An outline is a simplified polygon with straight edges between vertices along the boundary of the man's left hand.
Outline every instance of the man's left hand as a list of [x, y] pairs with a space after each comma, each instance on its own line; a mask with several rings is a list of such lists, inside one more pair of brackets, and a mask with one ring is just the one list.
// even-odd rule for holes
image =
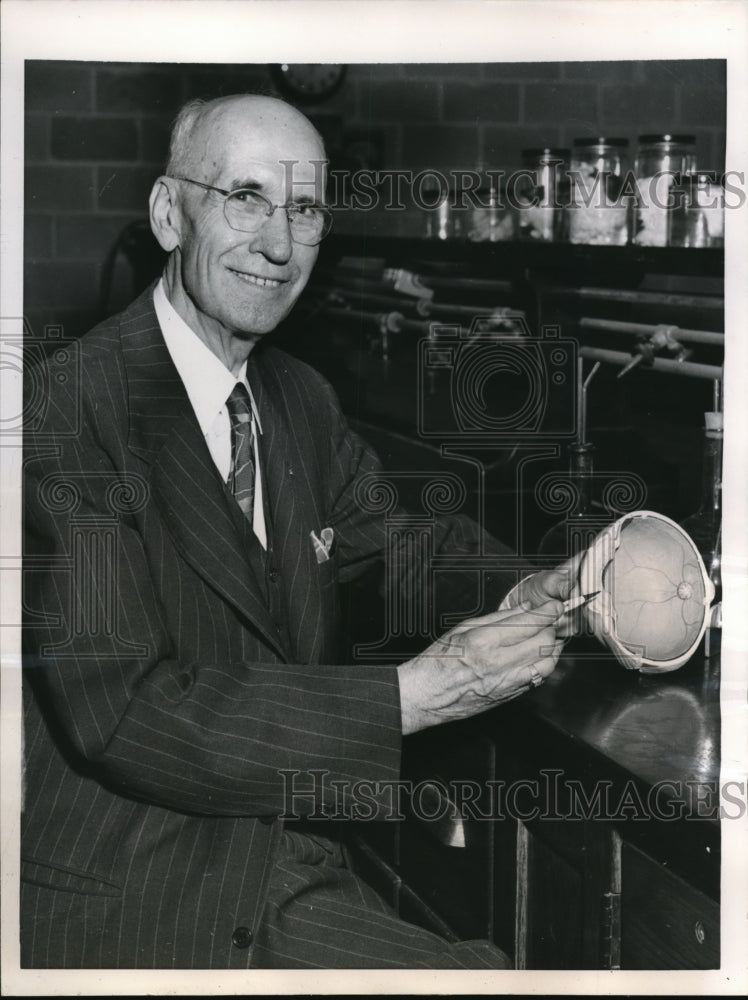
[[[578, 578], [579, 568], [585, 552], [582, 552], [562, 563], [553, 570], [542, 570], [524, 579], [514, 590], [510, 592], [502, 603], [501, 608], [514, 608], [521, 604], [530, 611], [537, 608], [551, 600], [559, 600], [564, 602], [573, 597], [579, 596], [578, 589]], [[578, 629], [579, 615], [577, 611], [561, 616], [556, 627], [557, 635], [563, 639], [571, 635]]]

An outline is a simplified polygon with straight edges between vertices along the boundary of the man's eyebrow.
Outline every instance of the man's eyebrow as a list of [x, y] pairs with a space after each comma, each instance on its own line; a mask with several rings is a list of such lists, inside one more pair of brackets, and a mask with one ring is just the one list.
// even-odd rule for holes
[[263, 187], [262, 183], [256, 180], [248, 179], [236, 179], [231, 182], [228, 188], [231, 191], [248, 189], [252, 190], [261, 191]]
[[[235, 179], [227, 189], [231, 192], [242, 190], [251, 190], [263, 194], [265, 186], [263, 183], [253, 179]], [[301, 193], [297, 197], [293, 197], [289, 200], [296, 204], [301, 204], [320, 205], [324, 204], [324, 199], [318, 199], [307, 192]]]
[[323, 205], [324, 201], [316, 198], [307, 193], [302, 193], [297, 197], [290, 199], [296, 204]]

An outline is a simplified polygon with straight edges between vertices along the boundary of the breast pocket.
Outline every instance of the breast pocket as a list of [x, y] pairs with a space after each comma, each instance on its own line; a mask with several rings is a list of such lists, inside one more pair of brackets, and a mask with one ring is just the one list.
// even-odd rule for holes
[[317, 573], [321, 588], [327, 588], [337, 583], [338, 577], [338, 566], [337, 559], [333, 553], [328, 559], [318, 564], [317, 569]]
[[36, 886], [66, 892], [97, 896], [118, 897], [123, 894], [120, 886], [94, 874], [65, 866], [52, 864], [31, 858], [22, 858], [21, 867], [21, 881]]

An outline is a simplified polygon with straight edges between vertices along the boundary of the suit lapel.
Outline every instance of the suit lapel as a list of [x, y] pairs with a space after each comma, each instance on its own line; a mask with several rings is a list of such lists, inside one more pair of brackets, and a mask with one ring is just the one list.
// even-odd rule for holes
[[[264, 494], [273, 544], [273, 557], [284, 582], [289, 619], [289, 633], [294, 644], [293, 655], [301, 662], [316, 662], [325, 637], [325, 625], [321, 597], [320, 571], [310, 536], [312, 529], [318, 533], [323, 526], [324, 512], [316, 497], [314, 486], [309, 477], [310, 433], [308, 427], [297, 425], [301, 415], [293, 406], [288, 380], [260, 347], [250, 356], [247, 373], [260, 415], [263, 432], [260, 441], [264, 481]], [[309, 449], [302, 445], [305, 440]]]
[[122, 316], [121, 337], [127, 373], [130, 416], [129, 449], [152, 465], [151, 486], [154, 499], [180, 552], [198, 574], [240, 612], [249, 618], [268, 643], [285, 658], [259, 585], [246, 556], [244, 545], [231, 514], [223, 484], [208, 449], [183, 384], [172, 362], [159, 328], [149, 288]]

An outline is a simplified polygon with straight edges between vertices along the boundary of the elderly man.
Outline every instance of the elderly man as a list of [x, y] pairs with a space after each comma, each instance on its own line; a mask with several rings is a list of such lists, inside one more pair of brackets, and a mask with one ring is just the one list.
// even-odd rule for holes
[[[150, 203], [153, 232], [169, 256], [163, 277], [121, 314], [99, 326], [80, 341], [80, 380], [51, 381], [44, 422], [29, 442], [26, 461], [27, 576], [25, 790], [22, 857], [22, 963], [30, 967], [246, 968], [251, 967], [503, 967], [506, 957], [486, 941], [452, 945], [399, 919], [346, 864], [341, 839], [308, 820], [284, 825], [285, 775], [293, 771], [298, 809], [318, 813], [328, 804], [313, 779], [321, 770], [342, 788], [366, 780], [383, 789], [375, 804], [383, 817], [388, 807], [387, 783], [399, 776], [401, 734], [479, 712], [523, 691], [553, 670], [560, 650], [558, 623], [571, 585], [565, 572], [540, 574], [524, 584], [523, 605], [465, 622], [419, 656], [397, 666], [338, 665], [334, 653], [339, 624], [337, 582], [350, 580], [384, 555], [384, 525], [356, 503], [355, 483], [378, 465], [369, 448], [347, 428], [330, 387], [310, 368], [269, 346], [265, 338], [290, 311], [309, 278], [330, 219], [315, 194], [325, 150], [308, 119], [279, 100], [237, 96], [185, 107], [176, 122], [167, 172], [154, 185]], [[442, 551], [465, 551], [476, 544], [478, 529], [459, 518], [438, 527], [437, 543]], [[513, 581], [499, 574], [493, 584], [505, 592]]]

